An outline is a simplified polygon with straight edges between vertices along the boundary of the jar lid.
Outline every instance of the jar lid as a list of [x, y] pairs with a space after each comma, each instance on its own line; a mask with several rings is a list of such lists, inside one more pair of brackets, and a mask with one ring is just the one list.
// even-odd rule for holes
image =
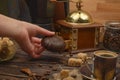
[[105, 26], [112, 29], [120, 29], [120, 21], [109, 21], [105, 23]]

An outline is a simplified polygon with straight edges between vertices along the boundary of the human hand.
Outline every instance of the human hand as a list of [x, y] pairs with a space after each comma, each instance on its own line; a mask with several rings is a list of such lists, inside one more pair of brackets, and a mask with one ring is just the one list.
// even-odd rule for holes
[[16, 35], [15, 33], [14, 38], [19, 44], [22, 49], [29, 54], [34, 58], [36, 58], [40, 57], [40, 54], [43, 50], [44, 52], [44, 48], [41, 46], [41, 39], [37, 37], [34, 37], [39, 34], [41, 35], [48, 36], [54, 35], [55, 33], [42, 28], [37, 26], [38, 25], [34, 25], [26, 22], [20, 22], [19, 25], [20, 27], [18, 31], [17, 29]]
[[0, 36], [13, 37], [11, 38], [15, 39], [22, 49], [29, 54], [34, 58], [36, 58], [40, 57], [40, 53], [45, 49], [41, 46], [41, 39], [34, 36], [41, 34], [39, 35], [50, 36], [55, 34], [55, 33], [42, 28], [36, 25], [32, 24], [22, 21], [17, 20], [6, 16], [0, 14]]

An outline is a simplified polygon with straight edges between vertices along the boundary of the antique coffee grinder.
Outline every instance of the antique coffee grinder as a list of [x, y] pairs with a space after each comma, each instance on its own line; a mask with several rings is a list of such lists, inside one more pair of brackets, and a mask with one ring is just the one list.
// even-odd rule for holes
[[89, 49], [97, 47], [95, 46], [98, 45], [99, 41], [99, 31], [100, 27], [103, 27], [103, 25], [99, 23], [93, 21], [91, 16], [86, 12], [81, 9], [82, 5], [81, 6], [82, 1], [80, 0], [76, 1], [78, 2], [71, 1], [77, 4], [76, 5], [77, 11], [75, 11], [69, 14], [68, 15], [66, 18], [67, 19], [59, 20], [57, 22], [57, 26], [55, 26], [56, 33], [60, 36], [62, 36], [64, 40], [66, 43], [66, 50], [70, 51], [74, 51], [84, 49]]

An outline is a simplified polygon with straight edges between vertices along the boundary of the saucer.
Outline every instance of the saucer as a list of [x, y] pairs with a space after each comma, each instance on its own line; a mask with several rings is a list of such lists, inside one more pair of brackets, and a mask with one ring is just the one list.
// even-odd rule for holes
[[[79, 70], [84, 79], [82, 80], [96, 80], [93, 73], [92, 72], [92, 68], [93, 70], [92, 66], [94, 65], [90, 64], [85, 65], [81, 66], [81, 68]], [[117, 68], [116, 75], [113, 80], [120, 80], [120, 68]]]
[[[88, 79], [86, 80], [95, 80], [94, 76], [93, 78], [93, 73], [91, 72], [92, 70], [92, 65], [82, 65], [80, 69], [79, 70], [81, 74], [83, 77], [84, 78], [86, 79], [84, 80]], [[88, 68], [88, 66], [89, 66], [89, 67]]]

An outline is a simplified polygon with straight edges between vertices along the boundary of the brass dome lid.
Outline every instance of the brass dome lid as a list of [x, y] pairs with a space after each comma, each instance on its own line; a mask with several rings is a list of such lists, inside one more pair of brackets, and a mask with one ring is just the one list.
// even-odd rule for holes
[[81, 9], [82, 5], [81, 6], [82, 1], [80, 0], [76, 1], [78, 2], [71, 1], [77, 4], [76, 5], [77, 11], [74, 11], [69, 14], [68, 15], [66, 19], [67, 22], [76, 23], [92, 23], [93, 21], [92, 22], [92, 17], [86, 12]]
[[87, 12], [80, 10], [76, 11], [75, 11], [69, 14], [66, 19], [67, 22], [78, 23], [91, 23], [92, 22], [92, 18], [91, 17]]

